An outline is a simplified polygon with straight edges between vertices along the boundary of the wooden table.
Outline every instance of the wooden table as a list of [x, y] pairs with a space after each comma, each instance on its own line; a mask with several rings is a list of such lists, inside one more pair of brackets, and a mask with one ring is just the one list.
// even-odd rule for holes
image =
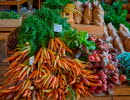
[[17, 5], [18, 12], [20, 12], [20, 5], [28, 1], [26, 0], [21, 0], [17, 1], [0, 1], [0, 5]]

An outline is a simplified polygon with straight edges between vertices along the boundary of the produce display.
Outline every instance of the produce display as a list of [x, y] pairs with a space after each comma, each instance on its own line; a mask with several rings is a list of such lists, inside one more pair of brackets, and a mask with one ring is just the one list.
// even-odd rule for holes
[[126, 40], [123, 38], [129, 37], [129, 30], [122, 24], [120, 25], [119, 34], [111, 22], [107, 25], [109, 26], [105, 26], [105, 36], [97, 38], [93, 36], [89, 36], [87, 32], [82, 31], [78, 31], [75, 29], [71, 29], [70, 23], [67, 23], [67, 18], [63, 18], [60, 12], [64, 10], [73, 12], [76, 23], [79, 24], [83, 22], [83, 18], [85, 24], [89, 24], [93, 21], [94, 24], [99, 25], [104, 25], [104, 12], [100, 4], [96, 0], [91, 4], [88, 0], [82, 4], [79, 0], [75, 4], [67, 4], [72, 2], [68, 0], [55, 0], [53, 3], [53, 0], [48, 0], [42, 5], [41, 9], [36, 11], [32, 16], [28, 16], [22, 23], [23, 24], [19, 27], [18, 42], [15, 51], [11, 52], [11, 56], [7, 58], [4, 62], [10, 62], [9, 71], [4, 75], [8, 78], [4, 81], [4, 85], [0, 87], [0, 97], [6, 99], [17, 100], [22, 98], [26, 100], [42, 100], [46, 99], [65, 100], [79, 100], [81, 96], [92, 97], [96, 94], [100, 94], [104, 93], [109, 95], [114, 87], [120, 85], [124, 82], [130, 77], [129, 72], [129, 65], [130, 53], [126, 52], [123, 46]]
[[1, 10], [0, 15], [0, 19], [19, 19], [20, 18], [20, 14], [12, 11], [13, 12], [2, 12]]

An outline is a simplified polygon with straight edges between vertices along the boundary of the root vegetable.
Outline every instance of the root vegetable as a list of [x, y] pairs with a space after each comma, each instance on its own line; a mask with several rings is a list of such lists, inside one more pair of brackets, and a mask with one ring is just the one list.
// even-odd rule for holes
[[127, 79], [125, 75], [121, 75], [120, 74], [119, 79], [122, 84], [123, 81], [127, 81], [125, 80]]

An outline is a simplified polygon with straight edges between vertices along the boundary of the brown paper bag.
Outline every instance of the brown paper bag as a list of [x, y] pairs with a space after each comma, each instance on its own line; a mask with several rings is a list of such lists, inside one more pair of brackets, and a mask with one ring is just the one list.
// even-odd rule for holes
[[86, 24], [90, 24], [92, 21], [92, 4], [89, 2], [85, 2], [86, 7], [85, 8], [83, 19], [84, 22], [82, 23]]
[[123, 44], [120, 38], [121, 37], [114, 37], [114, 42], [113, 46], [117, 49], [122, 53], [125, 52]]
[[124, 41], [124, 47], [126, 52], [130, 52], [130, 37], [127, 37]]
[[94, 6], [93, 17], [93, 21], [95, 25], [100, 25], [100, 26], [104, 24], [104, 11], [101, 5], [99, 3], [95, 8]]
[[113, 25], [111, 24], [113, 23], [110, 23], [106, 26], [108, 26], [108, 34], [114, 38], [114, 37], [118, 37], [117, 31]]
[[130, 37], [130, 33], [129, 29], [122, 24], [120, 24], [119, 32], [118, 32], [120, 36], [120, 37], [122, 40], [123, 41], [128, 37]]
[[76, 24], [78, 24], [82, 23], [83, 17], [83, 12], [84, 10], [82, 6], [82, 2], [78, 1], [75, 3], [76, 8], [75, 9], [79, 12], [75, 12], [74, 15], [74, 19]]

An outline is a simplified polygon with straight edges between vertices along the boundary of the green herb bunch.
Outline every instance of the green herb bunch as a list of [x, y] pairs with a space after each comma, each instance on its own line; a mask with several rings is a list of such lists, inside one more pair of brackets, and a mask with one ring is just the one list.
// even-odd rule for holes
[[[42, 6], [41, 9], [35, 12], [34, 15], [26, 17], [28, 18], [24, 20], [20, 28], [20, 32], [18, 37], [19, 41], [18, 45], [22, 47], [26, 42], [29, 42], [31, 47], [31, 50], [29, 56], [30, 56], [34, 55], [35, 51], [36, 53], [38, 49], [42, 46], [42, 47], [46, 47], [50, 38], [59, 37], [63, 35], [64, 31], [71, 29], [70, 24], [67, 23], [67, 19], [66, 18], [62, 18], [59, 11], [50, 9], [45, 7], [46, 6]], [[63, 28], [63, 31], [58, 33], [59, 32], [54, 32], [54, 23], [59, 24], [61, 24]]]
[[64, 31], [64, 35], [65, 36], [61, 37], [61, 41], [62, 40], [72, 49], [78, 48], [81, 49], [82, 47], [83, 44], [87, 49], [88, 50], [95, 50], [96, 49], [96, 45], [93, 41], [89, 41], [87, 40], [88, 38], [88, 33], [83, 31], [76, 32], [78, 31], [75, 29], [71, 29], [73, 30], [69, 30], [65, 32]]
[[126, 20], [127, 15], [128, 11], [127, 10], [123, 10], [122, 7], [122, 1], [116, 1], [118, 2], [114, 2], [112, 5], [106, 4], [102, 4], [103, 10], [104, 8], [105, 14], [104, 19], [106, 24], [110, 23], [111, 21], [112, 23], [115, 27], [117, 29], [119, 29], [120, 24], [124, 24], [126, 27], [130, 29], [130, 25]]
[[66, 4], [71, 3], [73, 3], [73, 1], [69, 0], [46, 0], [46, 2], [42, 4], [46, 7], [52, 9], [57, 9], [61, 11], [63, 10], [66, 5]]
[[20, 14], [12, 11], [10, 12], [4, 12], [6, 11], [2, 12], [1, 10], [0, 15], [0, 19], [19, 19], [20, 18]]

